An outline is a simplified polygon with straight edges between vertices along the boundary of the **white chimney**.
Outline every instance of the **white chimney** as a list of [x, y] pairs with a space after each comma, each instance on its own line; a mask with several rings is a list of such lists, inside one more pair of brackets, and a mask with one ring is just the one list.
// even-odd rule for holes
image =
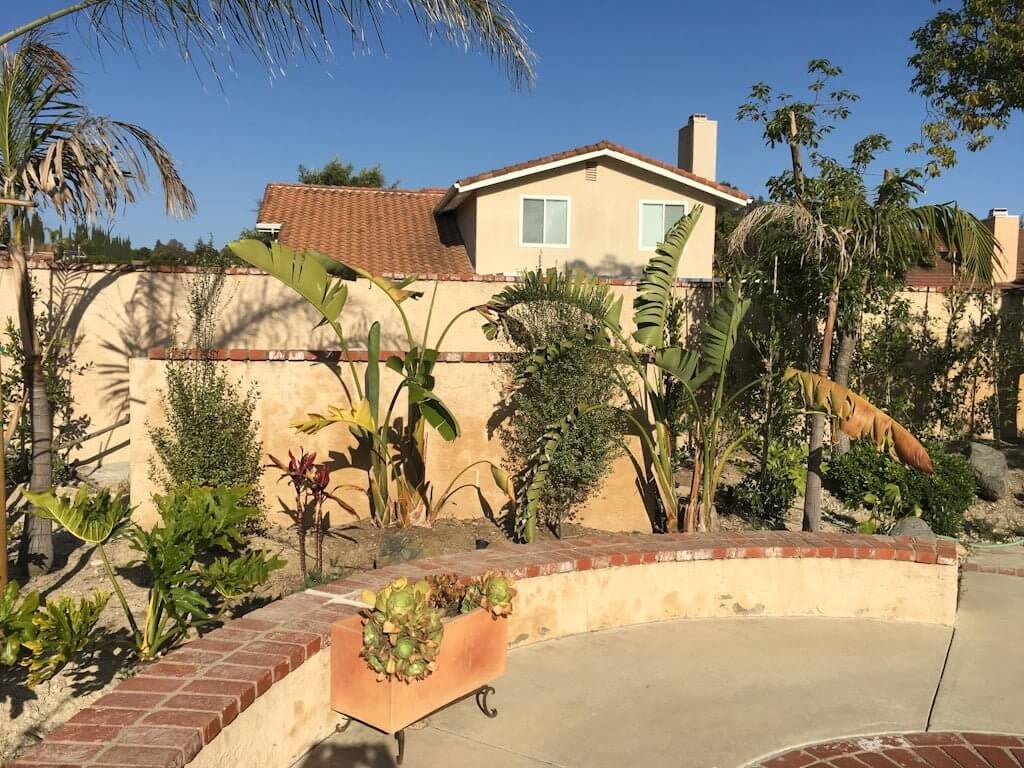
[[690, 116], [687, 124], [678, 130], [678, 167], [710, 180], [716, 180], [717, 134], [717, 121], [708, 119], [707, 114], [697, 113]]

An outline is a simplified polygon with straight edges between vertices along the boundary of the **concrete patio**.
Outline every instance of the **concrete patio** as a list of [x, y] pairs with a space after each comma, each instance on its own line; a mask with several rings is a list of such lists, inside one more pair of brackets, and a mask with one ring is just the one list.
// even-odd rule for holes
[[[411, 768], [487, 766], [491, 768], [650, 766], [689, 768], [735, 768], [790, 747], [848, 735], [941, 730], [1024, 733], [1024, 578], [968, 571], [964, 576], [956, 628], [855, 619], [755, 618], [671, 621], [566, 638], [511, 652], [508, 675], [497, 683], [491, 702], [501, 713], [495, 721], [482, 717], [471, 698], [431, 717], [422, 728], [408, 730], [405, 766]], [[385, 768], [394, 765], [394, 740], [354, 723], [309, 752], [294, 768]], [[1021, 554], [1006, 552], [1007, 562]]]

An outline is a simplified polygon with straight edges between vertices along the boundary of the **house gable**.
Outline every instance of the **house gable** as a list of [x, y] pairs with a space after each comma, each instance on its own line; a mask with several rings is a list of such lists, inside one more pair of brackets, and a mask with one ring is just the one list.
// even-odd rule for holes
[[[654, 251], [641, 245], [641, 206], [682, 205], [687, 212], [700, 203], [705, 209], [692, 235], [680, 267], [680, 278], [711, 278], [716, 208], [723, 203], [720, 196], [679, 178], [606, 154], [595, 156], [584, 155], [574, 162], [564, 162], [525, 174], [506, 174], [495, 182], [465, 193], [455, 210], [466, 247], [477, 274], [514, 273], [539, 267], [581, 268], [599, 275], [617, 277], [639, 274]], [[565, 243], [540, 245], [523, 238], [525, 200], [565, 201], [567, 228]]]

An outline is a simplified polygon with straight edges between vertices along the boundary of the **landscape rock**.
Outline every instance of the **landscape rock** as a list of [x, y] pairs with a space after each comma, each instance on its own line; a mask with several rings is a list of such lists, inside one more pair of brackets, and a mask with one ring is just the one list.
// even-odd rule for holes
[[376, 561], [376, 567], [380, 568], [411, 560], [415, 560], [439, 556], [447, 553], [440, 537], [431, 535], [431, 529], [425, 528], [412, 528], [406, 530], [391, 532], [384, 536], [379, 544]]
[[919, 538], [923, 538], [934, 537], [934, 534], [927, 522], [920, 518], [912, 515], [899, 519], [890, 531], [890, 535], [897, 536], [909, 536]]
[[83, 469], [80, 473], [83, 480], [89, 485], [95, 488], [116, 491], [121, 489], [128, 485], [130, 472], [130, 462], [125, 461], [107, 462], [102, 465]]
[[971, 442], [969, 448], [969, 462], [978, 487], [978, 495], [982, 498], [989, 501], [996, 501], [1006, 496], [1009, 490], [1009, 472], [1006, 458], [1003, 453], [989, 446], [975, 442]]

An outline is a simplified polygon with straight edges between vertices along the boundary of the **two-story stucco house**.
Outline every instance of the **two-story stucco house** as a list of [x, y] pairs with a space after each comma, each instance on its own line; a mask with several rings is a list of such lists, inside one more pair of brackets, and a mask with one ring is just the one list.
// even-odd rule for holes
[[602, 276], [624, 276], [639, 273], [667, 229], [697, 203], [705, 210], [688, 246], [679, 277], [711, 278], [716, 209], [747, 205], [750, 196], [716, 181], [717, 123], [703, 115], [693, 115], [678, 134], [678, 161], [674, 165], [604, 141], [460, 179], [447, 188], [413, 190], [336, 187], [269, 183], [261, 204], [257, 226], [293, 248], [308, 248], [377, 273], [432, 275], [510, 274], [537, 267], [582, 268]]

